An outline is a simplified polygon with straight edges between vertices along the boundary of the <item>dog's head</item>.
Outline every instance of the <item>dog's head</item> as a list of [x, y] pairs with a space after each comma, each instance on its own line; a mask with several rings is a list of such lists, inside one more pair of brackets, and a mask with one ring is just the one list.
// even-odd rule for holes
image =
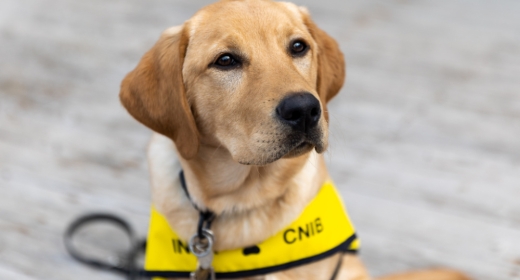
[[171, 138], [175, 143], [180, 154], [187, 159], [196, 157], [200, 145], [226, 148], [234, 160], [243, 164], [264, 165], [285, 157], [295, 157], [315, 149], [320, 153], [326, 149], [328, 140], [328, 117], [326, 103], [338, 93], [344, 81], [345, 67], [343, 56], [336, 42], [313, 23], [306, 10], [289, 3], [258, 0], [229, 1], [219, 2], [204, 8], [182, 26], [167, 29], [153, 48], [145, 54], [140, 63], [123, 81], [120, 96], [123, 104], [136, 119], [152, 129]]

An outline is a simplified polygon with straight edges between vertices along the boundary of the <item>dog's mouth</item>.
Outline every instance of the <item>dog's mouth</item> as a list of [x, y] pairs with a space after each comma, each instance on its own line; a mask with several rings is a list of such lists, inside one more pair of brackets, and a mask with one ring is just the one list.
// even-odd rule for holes
[[317, 129], [307, 133], [296, 132], [277, 139], [261, 140], [256, 141], [265, 145], [258, 148], [258, 154], [254, 156], [254, 159], [238, 160], [239, 163], [246, 165], [266, 165], [283, 158], [285, 159], [294, 158], [310, 152], [314, 148], [318, 153], [322, 153], [326, 148], [326, 142], [324, 141], [322, 131]]
[[300, 156], [309, 152], [315, 149], [319, 154], [325, 150], [325, 146], [321, 138], [321, 133], [315, 133], [312, 135], [293, 135], [287, 138], [284, 145], [279, 149], [277, 153], [273, 154], [269, 161], [272, 162], [282, 158], [292, 158]]
[[307, 141], [305, 141], [300, 144], [289, 150], [283, 157], [285, 158], [289, 158], [296, 157], [305, 153], [313, 149], [315, 146], [314, 144]]

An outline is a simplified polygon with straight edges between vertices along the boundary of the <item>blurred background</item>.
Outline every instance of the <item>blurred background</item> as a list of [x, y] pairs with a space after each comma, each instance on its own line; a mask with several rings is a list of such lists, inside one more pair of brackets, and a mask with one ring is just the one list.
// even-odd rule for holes
[[[403, 0], [305, 0], [293, 2], [308, 7], [318, 25], [338, 40], [347, 58], [347, 84], [331, 105], [331, 145], [327, 155], [328, 164], [363, 241], [361, 256], [373, 275], [430, 267], [451, 267], [465, 271], [477, 279], [520, 279], [520, 0], [453, 0], [449, 1]], [[180, 24], [209, 1], [169, 0], [1, 0], [0, 5], [0, 279], [122, 279], [109, 273], [92, 270], [72, 260], [63, 249], [62, 235], [67, 225], [78, 215], [92, 210], [114, 212], [130, 220], [143, 237], [146, 232], [150, 202], [145, 151], [151, 132], [131, 118], [118, 102], [119, 83], [167, 27]]]

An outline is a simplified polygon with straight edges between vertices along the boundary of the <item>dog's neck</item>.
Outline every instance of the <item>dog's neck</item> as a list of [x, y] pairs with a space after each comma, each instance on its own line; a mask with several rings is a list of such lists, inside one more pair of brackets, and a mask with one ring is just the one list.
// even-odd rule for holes
[[[200, 209], [209, 209], [219, 216], [226, 215], [234, 215], [256, 210], [272, 203], [276, 200], [284, 197], [290, 186], [292, 180], [305, 163], [303, 159], [284, 159], [265, 166], [250, 166], [237, 163], [225, 149], [205, 146], [201, 146], [197, 157], [191, 160], [179, 159], [186, 175], [187, 187], [193, 201]], [[302, 157], [308, 158], [309, 154]]]
[[[247, 166], [236, 163], [225, 149], [201, 146], [198, 157], [190, 160], [180, 159], [180, 167], [174, 168], [175, 148], [171, 140], [155, 134], [150, 145], [149, 156], [152, 181], [153, 202], [160, 212], [165, 215], [171, 225], [180, 236], [187, 239], [194, 233], [198, 219], [197, 212], [191, 203], [193, 201], [199, 208], [208, 209], [217, 214], [217, 218], [212, 227], [216, 237], [215, 250], [225, 250], [254, 245], [259, 243], [271, 236], [297, 218], [304, 208], [312, 199], [328, 176], [322, 157], [314, 152], [298, 158], [282, 159], [265, 166]], [[185, 196], [179, 183], [178, 172], [181, 167], [184, 171], [188, 190], [192, 201]], [[234, 232], [233, 236], [227, 236], [227, 232]]]

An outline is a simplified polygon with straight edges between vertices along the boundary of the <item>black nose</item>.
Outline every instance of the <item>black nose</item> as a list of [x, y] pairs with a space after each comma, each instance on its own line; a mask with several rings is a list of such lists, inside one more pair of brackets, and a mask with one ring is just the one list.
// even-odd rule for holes
[[281, 121], [289, 125], [294, 129], [302, 132], [306, 132], [316, 126], [321, 116], [321, 110], [319, 100], [309, 93], [297, 93], [284, 98], [279, 104], [276, 109], [276, 113]]

